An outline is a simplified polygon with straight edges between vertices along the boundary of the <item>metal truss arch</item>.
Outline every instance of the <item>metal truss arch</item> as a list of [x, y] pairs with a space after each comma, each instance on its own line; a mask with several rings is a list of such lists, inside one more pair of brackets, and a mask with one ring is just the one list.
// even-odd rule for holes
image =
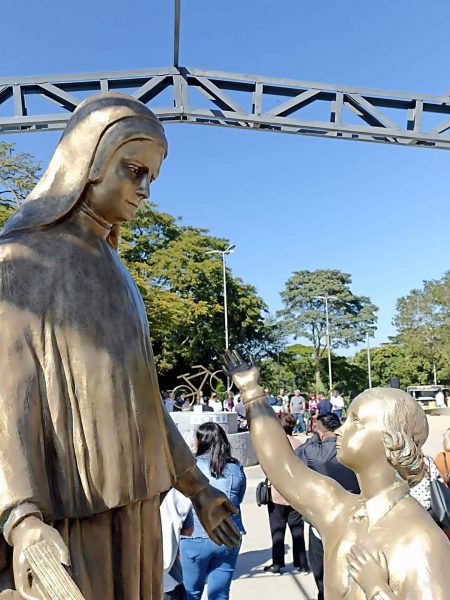
[[440, 96], [373, 89], [335, 84], [330, 84], [211, 71], [182, 67], [169, 67], [158, 69], [84, 74], [23, 77], [0, 79], [0, 134], [63, 129], [76, 107], [85, 96], [102, 91], [115, 90], [125, 91], [150, 106], [164, 123], [190, 123], [380, 143], [408, 146], [450, 149], [450, 95]]

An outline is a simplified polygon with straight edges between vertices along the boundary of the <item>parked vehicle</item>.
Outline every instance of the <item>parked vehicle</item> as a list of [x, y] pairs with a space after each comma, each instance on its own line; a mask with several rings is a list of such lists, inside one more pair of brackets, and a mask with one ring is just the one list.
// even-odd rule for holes
[[420, 386], [409, 386], [406, 391], [416, 399], [425, 410], [437, 409], [436, 400], [436, 393], [440, 390], [444, 393], [446, 406], [450, 406], [450, 388], [439, 385], [424, 385]]

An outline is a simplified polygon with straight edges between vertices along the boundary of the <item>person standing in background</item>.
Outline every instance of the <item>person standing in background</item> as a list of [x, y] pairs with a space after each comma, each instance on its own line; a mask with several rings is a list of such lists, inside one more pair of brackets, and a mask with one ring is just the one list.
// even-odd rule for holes
[[436, 406], [439, 408], [443, 408], [446, 406], [445, 401], [445, 396], [442, 390], [442, 388], [439, 388], [436, 394], [435, 398]]
[[[450, 473], [449, 469], [450, 465], [450, 427], [444, 432], [443, 441], [443, 445], [444, 451], [437, 454], [435, 461], [435, 464], [441, 475], [445, 483], [449, 488], [450, 484]], [[444, 530], [445, 533], [450, 540], [450, 530]]]
[[213, 410], [215, 412], [221, 412], [223, 411], [223, 407], [222, 403], [215, 392], [213, 392], [209, 401], [209, 405]]
[[299, 389], [295, 389], [293, 395], [290, 400], [290, 413], [294, 416], [296, 423], [293, 433], [303, 432], [305, 428], [303, 418], [303, 413], [305, 409], [305, 398], [301, 394]]
[[[237, 560], [240, 547], [229, 548], [217, 545], [209, 539], [196, 514], [193, 512], [194, 528], [191, 537], [181, 537], [181, 560], [183, 571], [183, 579], [187, 595], [187, 600], [200, 600], [206, 583], [208, 600], [228, 600], [231, 583]], [[197, 466], [209, 481], [211, 485], [226, 494], [238, 512], [232, 517], [234, 524], [242, 536], [245, 532], [242, 521], [240, 508], [246, 489], [246, 477], [241, 463], [231, 456], [231, 448], [225, 432], [217, 423], [207, 422], [199, 426], [196, 433], [197, 451], [196, 449]]]
[[286, 393], [284, 388], [279, 388], [278, 400], [281, 405], [282, 409], [283, 413], [289, 413], [289, 404], [290, 402], [289, 397]]
[[435, 461], [437, 467], [447, 486], [449, 486], [450, 480], [449, 472], [450, 462], [450, 427], [444, 432], [443, 441], [443, 445], [444, 451], [437, 454]]
[[332, 411], [340, 420], [342, 417], [343, 410], [345, 406], [345, 404], [344, 400], [342, 397], [339, 393], [337, 389], [332, 390], [331, 404], [332, 402]]
[[231, 412], [234, 410], [235, 404], [234, 400], [234, 396], [232, 392], [227, 392], [225, 401], [224, 406], [224, 411]]
[[193, 514], [191, 510], [192, 506], [191, 501], [173, 488], [167, 494], [160, 507], [161, 523], [163, 543], [163, 561], [164, 569], [163, 592], [163, 600], [185, 600], [186, 596], [186, 592], [183, 583], [182, 569], [179, 554], [180, 535], [189, 536], [193, 533]]
[[[304, 522], [302, 516], [294, 509], [289, 504], [275, 488], [271, 485], [271, 499], [268, 504], [268, 510], [272, 541], [272, 564], [264, 567], [264, 571], [280, 575], [285, 565], [285, 538], [286, 526], [288, 526], [291, 532], [293, 544], [293, 557], [294, 569], [298, 570], [301, 574], [307, 574], [310, 572], [306, 557], [306, 552], [304, 536]], [[296, 420], [292, 414], [280, 413], [279, 415], [282, 426], [294, 451], [298, 447], [306, 440], [306, 434], [300, 434], [303, 438], [296, 438], [292, 436], [293, 431], [296, 425]]]
[[330, 413], [332, 412], [332, 403], [328, 400], [323, 392], [322, 392], [320, 393], [319, 394], [319, 401], [317, 407], [318, 412], [318, 416]]

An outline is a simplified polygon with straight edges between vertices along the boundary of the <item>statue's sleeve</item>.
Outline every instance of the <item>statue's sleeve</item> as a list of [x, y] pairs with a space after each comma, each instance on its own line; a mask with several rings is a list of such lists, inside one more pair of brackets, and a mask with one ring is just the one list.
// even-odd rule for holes
[[39, 364], [34, 351], [29, 325], [30, 314], [7, 302], [0, 302], [0, 522], [2, 526], [11, 508], [23, 502], [31, 501], [39, 507], [46, 503], [47, 498], [41, 498], [43, 489], [47, 490], [42, 429], [43, 425], [39, 376]]

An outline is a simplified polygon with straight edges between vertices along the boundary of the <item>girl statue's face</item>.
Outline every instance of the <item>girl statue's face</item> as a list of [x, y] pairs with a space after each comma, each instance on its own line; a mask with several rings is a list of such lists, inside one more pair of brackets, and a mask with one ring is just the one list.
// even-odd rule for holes
[[344, 425], [336, 431], [337, 436], [336, 445], [337, 458], [340, 462], [358, 473], [364, 471], [370, 465], [375, 465], [378, 461], [387, 462], [383, 437], [384, 426], [383, 421], [383, 406], [381, 401], [376, 398], [366, 396], [362, 394], [351, 403]]
[[125, 143], [116, 150], [107, 163], [102, 177], [99, 182], [91, 183], [87, 188], [85, 200], [96, 211], [110, 224], [118, 224], [132, 220], [141, 202], [150, 196], [150, 183], [155, 180], [158, 175], [165, 151], [161, 145], [153, 141], [141, 139]]

